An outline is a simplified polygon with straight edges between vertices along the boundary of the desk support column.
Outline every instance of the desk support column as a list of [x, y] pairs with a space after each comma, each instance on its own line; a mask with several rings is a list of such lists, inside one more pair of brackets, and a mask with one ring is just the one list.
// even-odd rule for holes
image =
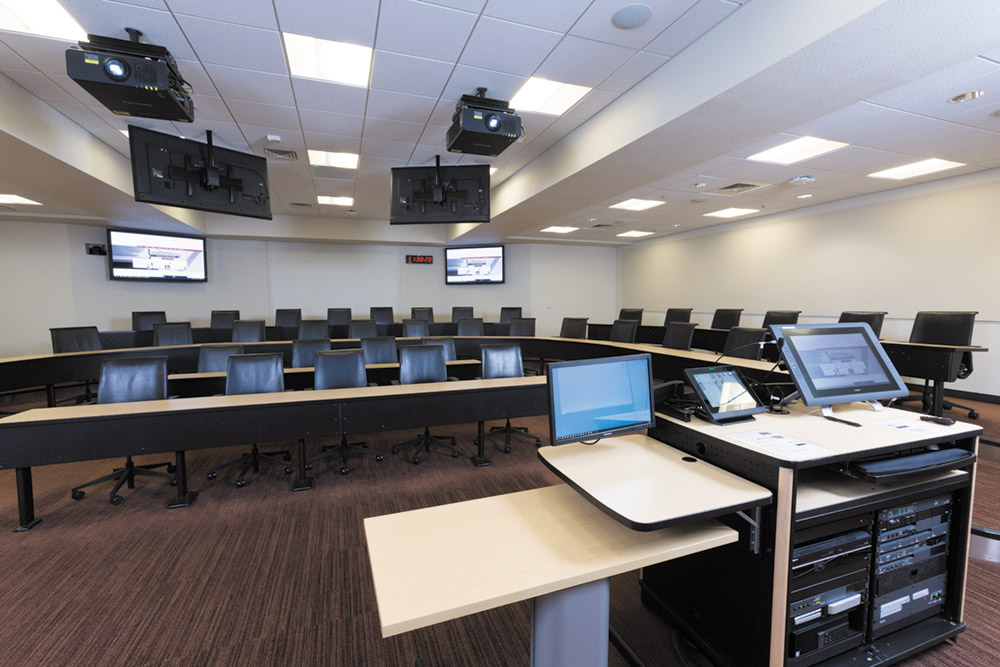
[[19, 525], [13, 532], [23, 532], [29, 530], [39, 523], [42, 519], [36, 519], [34, 515], [33, 495], [33, 491], [30, 467], [15, 469], [19, 514]]
[[534, 598], [532, 605], [531, 667], [607, 667], [610, 605], [610, 581], [605, 578]]
[[475, 466], [480, 467], [491, 466], [491, 460], [485, 457], [484, 446], [484, 422], [479, 420], [477, 427], [477, 437], [476, 441], [477, 447], [477, 454], [470, 457]]
[[785, 662], [785, 650], [786, 620], [788, 616], [788, 583], [791, 554], [791, 536], [794, 511], [795, 471], [791, 468], [781, 467], [778, 471], [778, 485], [776, 503], [774, 558], [774, 566], [772, 590], [770, 652], [769, 667], [781, 667]]
[[45, 389], [46, 393], [47, 407], [56, 407], [56, 399], [55, 388], [54, 384], [48, 384]]
[[197, 493], [188, 491], [186, 484], [186, 464], [185, 453], [182, 449], [175, 452], [175, 474], [177, 493], [176, 498], [168, 503], [168, 509], [188, 507], [193, 503]]

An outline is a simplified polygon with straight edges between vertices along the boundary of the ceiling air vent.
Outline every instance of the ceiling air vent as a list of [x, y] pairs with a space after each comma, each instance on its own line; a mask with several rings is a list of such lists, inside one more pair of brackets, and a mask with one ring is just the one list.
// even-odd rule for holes
[[591, 229], [603, 229], [612, 227], [613, 225], [609, 223], [598, 223], [588, 227]]
[[304, 208], [312, 208], [311, 204], [307, 203], [297, 202], [293, 202], [289, 204], [291, 207]]
[[265, 147], [263, 149], [264, 156], [268, 159], [272, 160], [291, 161], [297, 161], [298, 157], [296, 152], [291, 150], [284, 150]]
[[734, 182], [709, 191], [717, 194], [728, 195], [737, 195], [763, 188], [768, 187], [773, 184], [745, 182]]

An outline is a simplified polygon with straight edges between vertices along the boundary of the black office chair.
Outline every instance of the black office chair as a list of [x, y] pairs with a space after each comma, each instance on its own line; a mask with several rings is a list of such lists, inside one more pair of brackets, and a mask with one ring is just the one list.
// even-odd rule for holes
[[482, 318], [468, 318], [466, 319], [459, 320], [457, 327], [457, 336], [484, 336], [483, 322]]
[[634, 320], [641, 323], [643, 308], [621, 308], [618, 319], [621, 320]]
[[327, 323], [331, 326], [345, 326], [350, 325], [352, 318], [352, 312], [351, 308], [328, 308], [327, 313]]
[[427, 345], [440, 345], [444, 348], [445, 360], [448, 361], [453, 361], [457, 360], [456, 352], [453, 337], [449, 336], [426, 336], [421, 339], [422, 344]]
[[155, 324], [167, 322], [165, 311], [133, 311], [131, 314], [133, 331], [152, 331]]
[[799, 315], [802, 311], [794, 310], [769, 310], [765, 312], [761, 328], [768, 329], [771, 324], [797, 324]]
[[298, 339], [318, 339], [322, 338], [326, 339], [330, 339], [329, 325], [327, 320], [317, 319], [305, 319], [300, 321], [298, 328]]
[[199, 357], [198, 361], [197, 372], [201, 373], [218, 372], [226, 372], [228, 367], [228, 361], [229, 357], [235, 354], [243, 354], [243, 346], [239, 344], [220, 344], [216, 345], [202, 345], [199, 351]]
[[867, 322], [877, 337], [879, 337], [884, 320], [887, 311], [843, 311], [838, 321], [842, 323], [849, 322]]
[[381, 324], [386, 325], [394, 323], [394, 313], [392, 307], [370, 307], [370, 318], [377, 324]]
[[[482, 366], [483, 379], [507, 378], [524, 377], [520, 345], [516, 344], [487, 344], [481, 346]], [[504, 432], [505, 440], [503, 451], [508, 454], [511, 450], [510, 443], [512, 434], [534, 440], [535, 447], [541, 446], [541, 441], [525, 427], [512, 426], [508, 417], [504, 426], [493, 426], [486, 436]]]
[[613, 342], [635, 343], [639, 321], [637, 320], [624, 320], [618, 319], [612, 325], [609, 340]]
[[522, 317], [522, 307], [501, 307], [499, 322], [502, 323], [510, 323], [513, 319]]
[[330, 339], [326, 338], [320, 338], [316, 339], [302, 339], [294, 340], [292, 344], [292, 368], [305, 368], [313, 366], [316, 354], [322, 351], [329, 351], [331, 347]]
[[743, 308], [738, 309], [716, 309], [710, 328], [717, 329], [731, 329], [739, 325]]
[[[49, 328], [53, 354], [101, 350], [102, 346], [97, 326], [83, 326], [79, 327], [69, 327]], [[91, 402], [95, 396], [91, 389], [91, 383], [96, 380], [88, 379], [84, 381], [84, 393], [64, 400], [73, 400], [77, 403]]]
[[378, 337], [377, 326], [374, 320], [352, 320], [349, 324], [349, 332], [348, 337], [352, 339], [360, 339]]
[[276, 309], [275, 314], [275, 327], [298, 327], [301, 320], [301, 309], [296, 308], [294, 309]]
[[266, 337], [266, 330], [264, 320], [237, 320], [233, 322], [232, 337], [232, 343], [263, 342]]
[[411, 307], [411, 319], [418, 320], [425, 320], [433, 323], [434, 319], [433, 307]]
[[240, 319], [240, 310], [211, 310], [210, 329], [232, 329], [235, 321]]
[[[284, 380], [283, 357], [281, 353], [231, 355], [228, 361], [225, 395], [236, 395], [262, 393], [280, 393], [284, 391]], [[212, 467], [206, 476], [210, 480], [214, 480], [221, 469], [237, 465], [243, 465], [235, 484], [238, 488], [246, 485], [245, 475], [252, 470], [255, 473], [259, 472], [259, 466], [262, 462], [282, 466], [286, 474], [293, 473], [293, 467], [287, 463], [292, 459], [288, 451], [263, 453], [258, 450], [258, 445], [254, 443], [250, 452], [237, 459]], [[278, 454], [283, 459], [277, 459]]]
[[665, 324], [665, 332], [661, 347], [682, 350], [690, 350], [691, 348], [694, 331], [697, 326], [696, 323], [677, 321], [672, 321]]
[[587, 339], [587, 328], [588, 318], [564, 317], [562, 321], [559, 337], [568, 338]]
[[[400, 385], [448, 381], [443, 347], [439, 345], [422, 345], [400, 347]], [[447, 447], [451, 451], [452, 457], [458, 458], [459, 453], [455, 447], [456, 442], [453, 436], [432, 435], [426, 425], [424, 432], [413, 439], [393, 446], [392, 453], [397, 454], [400, 448], [413, 447], [412, 463], [419, 464], [421, 451], [429, 453], [431, 444]]]
[[407, 338], [412, 337], [424, 337], [430, 335], [429, 321], [424, 319], [404, 319], [402, 323], [402, 336]]
[[381, 337], [377, 337], [362, 338], [360, 342], [363, 355], [366, 364], [398, 363], [399, 359], [396, 342], [395, 338], [390, 336]]
[[756, 360], [761, 360], [762, 344], [766, 340], [768, 331], [762, 328], [732, 327], [727, 336], [722, 355], [740, 358]]
[[[361, 350], [350, 349], [348, 350], [324, 351], [315, 353], [315, 369], [314, 389], [318, 390], [363, 387], [368, 386], [364, 358]], [[340, 445], [324, 448], [322, 453], [307, 459], [307, 467], [311, 467], [315, 462], [331, 456], [338, 455], [342, 458], [341, 474], [347, 474], [350, 470], [347, 465], [349, 453], [373, 455], [378, 463], [384, 460], [381, 452], [367, 447], [365, 441], [349, 443], [346, 434], [341, 434]]]
[[510, 322], [509, 336], [531, 337], [535, 337], [536, 322], [536, 318], [515, 318]]
[[[947, 345], [971, 345], [975, 318], [979, 311], [921, 311], [916, 314], [909, 339], [911, 343]], [[933, 411], [932, 387], [931, 382], [925, 378], [923, 390], [920, 395], [895, 399], [893, 403], [900, 403], [920, 400], [924, 413]], [[957, 379], [966, 379], [973, 371], [973, 352], [964, 352], [961, 356]], [[976, 419], [980, 416], [975, 409], [945, 399], [941, 405], [946, 411], [955, 408], [968, 411], [969, 419]]]
[[[167, 396], [167, 357], [143, 357], [106, 360], [102, 365], [98, 393], [98, 404], [108, 404], [141, 401], [164, 400]], [[127, 456], [124, 467], [113, 472], [75, 487], [71, 491], [71, 498], [81, 500], [86, 494], [84, 488], [109, 481], [116, 481], [110, 493], [110, 502], [114, 505], [122, 504], [123, 498], [117, 494], [124, 484], [130, 489], [134, 488], [136, 476], [161, 477], [175, 484], [174, 467], [170, 462], [135, 465], [131, 456]], [[159, 472], [154, 469], [164, 467], [168, 472]]]
[[672, 322], [686, 323], [690, 322], [690, 319], [693, 308], [668, 308], [665, 315], [664, 326], [668, 325]]
[[462, 319], [474, 319], [474, 307], [452, 307], [451, 323], [456, 323]]
[[173, 322], [171, 323], [158, 323], [153, 325], [153, 346], [191, 345], [193, 341], [191, 325], [190, 322]]

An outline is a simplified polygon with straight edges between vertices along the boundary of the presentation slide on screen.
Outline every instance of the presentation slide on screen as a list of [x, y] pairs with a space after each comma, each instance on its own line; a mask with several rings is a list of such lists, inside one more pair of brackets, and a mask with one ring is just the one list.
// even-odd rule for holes
[[803, 364], [804, 370], [811, 379], [817, 390], [887, 383], [888, 379], [873, 351], [862, 334], [858, 333], [818, 335], [796, 337], [795, 345]]
[[457, 248], [448, 250], [447, 259], [447, 282], [503, 282], [503, 265], [502, 248], [496, 248], [473, 248], [467, 249]]
[[158, 279], [205, 280], [204, 243], [203, 239], [114, 232], [111, 238], [111, 252], [115, 277]]

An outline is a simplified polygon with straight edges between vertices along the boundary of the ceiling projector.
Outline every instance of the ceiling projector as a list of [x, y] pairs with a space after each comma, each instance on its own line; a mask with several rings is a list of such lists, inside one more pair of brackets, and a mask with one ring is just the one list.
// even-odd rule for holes
[[446, 144], [448, 151], [452, 152], [478, 155], [497, 156], [512, 143], [522, 136], [521, 119], [516, 115], [506, 102], [485, 97], [486, 88], [477, 88], [477, 95], [464, 95], [456, 105], [453, 122], [447, 133]]
[[132, 40], [124, 40], [87, 34], [89, 42], [79, 42], [79, 49], [69, 49], [65, 52], [67, 75], [116, 115], [189, 122], [194, 120], [192, 95], [187, 84], [178, 72], [176, 62], [165, 47], [140, 43], [137, 38], [143, 33], [131, 28], [126, 28]]

